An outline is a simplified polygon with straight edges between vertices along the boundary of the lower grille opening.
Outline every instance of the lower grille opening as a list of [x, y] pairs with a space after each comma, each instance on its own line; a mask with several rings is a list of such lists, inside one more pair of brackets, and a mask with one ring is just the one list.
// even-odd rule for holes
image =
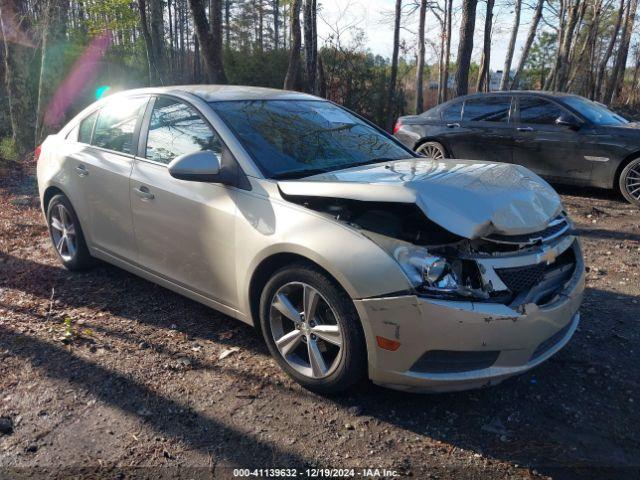
[[431, 350], [422, 355], [409, 370], [420, 373], [448, 373], [463, 372], [483, 369], [492, 366], [498, 358], [500, 351], [459, 351]]

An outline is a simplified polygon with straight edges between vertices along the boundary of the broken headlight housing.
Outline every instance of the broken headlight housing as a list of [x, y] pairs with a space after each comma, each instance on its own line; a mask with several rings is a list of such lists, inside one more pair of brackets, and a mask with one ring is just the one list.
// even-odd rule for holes
[[446, 258], [436, 255], [430, 254], [427, 249], [421, 247], [409, 245], [402, 245], [394, 249], [393, 256], [412, 282], [417, 287], [423, 287], [425, 290], [444, 293], [451, 293], [458, 292], [460, 288], [458, 277], [453, 267]]

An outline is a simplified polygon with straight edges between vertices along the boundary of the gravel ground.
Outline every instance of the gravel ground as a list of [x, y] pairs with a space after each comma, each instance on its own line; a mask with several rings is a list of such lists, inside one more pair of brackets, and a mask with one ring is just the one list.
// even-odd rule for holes
[[372, 477], [359, 468], [388, 468], [398, 475], [419, 478], [535, 478], [634, 477], [640, 474], [640, 377], [638, 343], [640, 339], [640, 212], [609, 193], [562, 188], [563, 199], [582, 236], [588, 270], [582, 325], [569, 345], [551, 360], [528, 373], [488, 389], [451, 394], [415, 395], [395, 392], [365, 383], [344, 397], [324, 398], [301, 389], [279, 370], [254, 329], [105, 263], [86, 273], [67, 273], [56, 260], [37, 203], [33, 177], [0, 178], [0, 478], [100, 478], [231, 478], [234, 467], [297, 467], [302, 474], [309, 467], [355, 468], [356, 477]]

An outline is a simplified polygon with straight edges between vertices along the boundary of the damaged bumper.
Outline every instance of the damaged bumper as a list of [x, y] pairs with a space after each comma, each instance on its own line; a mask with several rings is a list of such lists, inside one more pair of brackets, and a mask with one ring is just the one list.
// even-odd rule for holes
[[[526, 303], [516, 307], [497, 303], [441, 300], [412, 295], [355, 300], [355, 304], [363, 321], [369, 354], [369, 376], [374, 383], [399, 390], [432, 392], [462, 390], [497, 384], [506, 378], [523, 372], [545, 361], [565, 346], [574, 333], [580, 320], [579, 308], [584, 290], [584, 264], [576, 241], [577, 261], [573, 274], [560, 293], [546, 304]], [[377, 337], [396, 340], [400, 345], [395, 352], [378, 347]]]

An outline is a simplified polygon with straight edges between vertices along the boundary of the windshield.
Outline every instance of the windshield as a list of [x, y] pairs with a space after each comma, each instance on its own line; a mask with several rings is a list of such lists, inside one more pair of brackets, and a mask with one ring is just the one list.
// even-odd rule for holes
[[621, 116], [613, 112], [600, 104], [581, 97], [568, 96], [562, 100], [569, 106], [573, 108], [588, 120], [597, 125], [605, 126], [626, 124], [629, 122]]
[[329, 102], [318, 100], [259, 100], [255, 101], [225, 101], [209, 103], [215, 111], [233, 131], [267, 178], [297, 178], [363, 164], [412, 157], [411, 153], [379, 131], [343, 109]]

